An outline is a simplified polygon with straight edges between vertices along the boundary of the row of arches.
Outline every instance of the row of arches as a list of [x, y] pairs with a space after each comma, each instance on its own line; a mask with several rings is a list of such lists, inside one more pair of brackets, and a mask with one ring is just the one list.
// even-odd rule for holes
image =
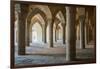
[[[29, 6], [25, 7], [27, 9], [23, 11], [26, 12], [26, 16], [25, 21], [26, 27], [25, 32], [26, 30], [26, 37], [25, 35], [27, 46], [31, 45], [29, 44], [31, 43], [35, 43], [33, 42], [42, 43], [49, 43], [54, 44], [52, 43], [59, 42], [59, 40], [62, 44], [66, 44], [66, 41], [68, 37], [66, 37], [66, 36], [68, 32], [67, 30], [66, 32], [67, 26], [67, 20], [68, 22], [67, 17], [68, 19], [66, 12], [69, 12], [65, 9], [67, 8], [64, 6], [63, 7], [57, 6], [54, 7], [45, 5], [27, 5]], [[93, 40], [94, 37], [93, 32], [94, 34], [93, 29], [94, 29], [93, 26], [92, 22], [93, 16], [92, 18], [88, 16], [93, 15], [88, 12], [91, 12], [86, 9], [87, 8], [82, 8], [86, 11], [80, 11], [83, 9], [79, 10], [81, 8], [76, 8], [76, 12], [74, 13], [76, 13], [75, 17], [76, 15], [76, 20], [75, 24], [76, 28], [76, 40], [80, 40], [80, 14], [83, 13], [81, 14], [85, 17], [84, 26], [85, 24], [84, 28], [87, 27], [88, 27], [89, 32], [86, 37], [87, 39], [90, 35], [92, 38], [89, 38], [88, 41]], [[16, 3], [15, 8], [16, 6], [17, 5], [17, 9], [15, 11], [15, 21], [16, 19], [15, 23], [17, 23], [18, 23], [20, 15], [20, 4], [17, 4]], [[15, 36], [16, 40], [15, 38], [16, 43], [18, 40], [18, 30], [14, 30], [17, 32], [15, 34], [16, 38]], [[18, 27], [17, 24], [15, 24], [16, 26], [14, 27]], [[92, 9], [93, 11], [93, 8]]]
[[[29, 42], [30, 43], [35, 42], [33, 41], [40, 43], [44, 42], [45, 43], [49, 42], [49, 36], [48, 38], [49, 34], [49, 23], [53, 21], [49, 20], [50, 19], [54, 18], [50, 16], [52, 16], [50, 10], [47, 6], [44, 6], [42, 7], [38, 5], [35, 6], [37, 7], [33, 6], [35, 7], [30, 6], [29, 8], [30, 10], [26, 19], [27, 29], [27, 38]], [[64, 28], [63, 29], [63, 24], [65, 27], [65, 19], [63, 13], [60, 11], [58, 11], [55, 16], [55, 19], [52, 20], [54, 20], [53, 25], [53, 33], [54, 31], [53, 38], [54, 36], [53, 41], [56, 42], [58, 41], [56, 40], [62, 40], [63, 42], [62, 38], [63, 40], [63, 32], [62, 32]], [[17, 14], [17, 22], [18, 20], [18, 12]], [[48, 10], [46, 9], [48, 8]], [[17, 37], [16, 38], [17, 40]]]
[[[47, 43], [50, 48], [53, 48], [55, 42], [61, 42], [64, 46], [65, 44], [66, 50], [66, 59], [70, 60], [74, 60], [76, 57], [76, 48], [78, 45], [81, 49], [85, 49], [86, 43], [87, 41], [87, 43], [95, 37], [95, 26], [92, 25], [95, 25], [95, 11], [94, 7], [90, 8], [92, 7], [85, 8], [87, 7], [76, 7], [68, 6], [60, 5], [62, 6], [54, 5], [39, 5], [21, 4], [17, 4], [14, 6], [18, 5], [16, 9], [15, 10], [16, 14], [15, 15], [15, 31], [17, 27], [18, 28], [17, 33], [18, 31], [18, 36], [17, 35], [16, 39], [18, 38], [18, 54], [21, 55], [25, 55], [27, 46], [30, 46], [30, 43], [33, 43], [33, 45], [38, 42], [38, 43], [45, 44]], [[79, 40], [80, 45], [77, 44], [76, 40]], [[89, 10], [87, 9], [92, 8]], [[90, 13], [91, 11], [92, 13]], [[43, 46], [45, 46], [44, 44]], [[93, 14], [93, 17], [92, 15]]]

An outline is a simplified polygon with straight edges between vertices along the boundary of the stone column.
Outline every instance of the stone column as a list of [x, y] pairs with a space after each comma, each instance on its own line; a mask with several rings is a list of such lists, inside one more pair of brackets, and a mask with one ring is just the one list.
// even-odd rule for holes
[[55, 29], [55, 42], [57, 42], [57, 37], [56, 34], [57, 36], [56, 28]]
[[93, 19], [94, 25], [93, 36], [94, 43], [96, 46], [96, 8], [94, 6], [94, 14]]
[[95, 53], [94, 51], [95, 55], [94, 53], [95, 58], [94, 56], [95, 62], [96, 60], [96, 7], [94, 7], [94, 11], [93, 14], [94, 14], [93, 18], [94, 28], [93, 34], [94, 38], [93, 36], [94, 44], [94, 49]]
[[49, 23], [49, 46], [52, 47], [53, 47], [53, 23]]
[[75, 22], [76, 16], [76, 8], [71, 6], [72, 7], [66, 7], [66, 10], [67, 14], [66, 12], [67, 20], [67, 25], [66, 23], [67, 27], [67, 33], [68, 31], [67, 36], [68, 39], [67, 40], [66, 55], [66, 60], [68, 61], [75, 60], [76, 56], [76, 35], [75, 24], [76, 20]]
[[32, 28], [29, 32], [30, 37], [29, 35], [30, 40], [29, 38], [31, 44], [32, 42]]
[[87, 45], [89, 42], [89, 26], [88, 24], [87, 31]]
[[85, 19], [84, 15], [81, 15], [80, 18], [80, 48], [83, 49], [85, 48], [85, 39], [84, 35], [85, 37], [84, 33], [85, 33], [84, 29], [85, 25], [84, 27], [85, 23]]
[[[11, 23], [10, 28], [11, 28], [10, 31], [11, 31], [10, 34], [11, 40], [10, 38], [11, 42], [10, 40], [11, 48], [11, 54], [16, 54], [15, 53], [15, 46], [14, 41], [15, 43], [14, 38], [14, 33], [15, 29], [14, 31], [15, 26], [14, 28], [15, 24], [14, 21], [15, 23], [15, 16], [16, 6], [14, 2], [15, 1], [11, 1], [11, 11], [10, 9], [11, 15], [11, 21], [10, 25]], [[15, 66], [15, 59], [14, 61], [15, 57], [14, 56], [16, 55], [13, 55], [11, 58], [11, 63], [10, 67], [13, 69]]]
[[27, 35], [26, 38], [27, 36], [26, 44], [28, 47], [30, 43], [29, 36], [29, 25], [28, 24], [30, 23], [27, 23], [26, 29], [27, 27], [26, 32], [27, 32], [26, 35]]
[[26, 37], [25, 39], [26, 35], [25, 31], [26, 29], [26, 22], [27, 10], [28, 10], [27, 5], [23, 4], [21, 4], [20, 7], [19, 19], [18, 28], [19, 33], [18, 34], [18, 54], [21, 55], [25, 55], [25, 50], [26, 42], [25, 44], [26, 41]]
[[[88, 43], [90, 43], [90, 41], [91, 41], [93, 37], [92, 36], [92, 30], [91, 26], [92, 25], [88, 25]], [[92, 20], [90, 16], [89, 19], [89, 24], [91, 24], [92, 21], [90, 20]]]
[[42, 39], [45, 44], [46, 42], [46, 27], [47, 26], [43, 25], [42, 32]]
[[86, 16], [85, 23], [85, 46], [86, 46], [88, 42], [87, 43], [88, 36], [87, 38], [88, 31], [87, 31], [88, 19], [88, 12], [86, 12]]
[[85, 47], [87, 44], [87, 26], [85, 24]]
[[93, 26], [94, 24], [93, 29], [93, 34], [92, 32], [93, 35], [93, 39], [95, 44], [96, 42], [96, 8], [94, 8], [93, 11]]
[[66, 39], [65, 35], [66, 31], [65, 30], [65, 23], [63, 26], [63, 44], [65, 44], [65, 39], [66, 41], [65, 37]]

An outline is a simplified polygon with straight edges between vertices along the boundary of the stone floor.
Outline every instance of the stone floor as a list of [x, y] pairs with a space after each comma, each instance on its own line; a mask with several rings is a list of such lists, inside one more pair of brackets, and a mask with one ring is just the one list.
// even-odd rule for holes
[[29, 64], [27, 65], [36, 64], [34, 65], [39, 64], [50, 64], [61, 63], [65, 63], [66, 62], [65, 59], [65, 55], [26, 55], [24, 56], [17, 56], [15, 60], [15, 64], [18, 65], [25, 65]]
[[[29, 64], [27, 65], [34, 64], [32, 65], [36, 64], [34, 65], [39, 64], [51, 64], [62, 63], [66, 63], [67, 62], [66, 59], [66, 45], [60, 43], [56, 43], [54, 44], [54, 48], [47, 47], [43, 47], [48, 45], [46, 44], [44, 44], [40, 45], [42, 44], [38, 44], [32, 43], [35, 44], [28, 47], [26, 47], [26, 55], [22, 56], [21, 56], [17, 54], [18, 50], [17, 45], [15, 48], [15, 65], [25, 65]], [[76, 54], [76, 58], [81, 59], [89, 59], [94, 58], [94, 47], [93, 49], [94, 45], [92, 44], [90, 44], [86, 46], [86, 49], [80, 49], [77, 47]], [[79, 45], [79, 44], [77, 41], [77, 45], [78, 47]]]

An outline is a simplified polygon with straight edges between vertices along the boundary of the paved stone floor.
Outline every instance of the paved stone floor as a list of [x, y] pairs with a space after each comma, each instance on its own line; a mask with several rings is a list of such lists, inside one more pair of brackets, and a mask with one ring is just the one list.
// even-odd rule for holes
[[34, 64], [50, 64], [61, 63], [65, 63], [66, 61], [65, 60], [65, 56], [63, 55], [27, 55], [23, 56], [17, 56], [15, 60], [15, 64], [18, 65], [26, 65], [29, 64], [27, 65]]
[[[58, 46], [56, 43], [54, 47], [55, 48], [43, 47], [44, 46], [47, 46], [47, 44], [42, 44], [44, 45], [42, 46], [41, 44], [35, 44], [35, 42], [33, 46], [26, 47], [26, 55], [22, 56], [21, 56], [17, 54], [18, 50], [17, 45], [15, 48], [15, 65], [25, 65], [29, 64], [28, 65], [33, 64], [37, 65], [35, 64], [51, 64], [62, 63], [66, 63], [67, 62], [66, 59], [66, 47], [65, 46], [67, 45], [63, 45], [62, 43], [62, 45], [58, 43]], [[88, 58], [89, 59], [94, 58], [94, 51], [93, 46], [95, 45], [91, 44], [93, 45], [89, 44], [91, 45], [87, 45], [86, 49], [81, 49], [77, 48], [76, 53], [76, 58], [81, 59], [87, 59]], [[79, 45], [78, 43], [77, 45]]]

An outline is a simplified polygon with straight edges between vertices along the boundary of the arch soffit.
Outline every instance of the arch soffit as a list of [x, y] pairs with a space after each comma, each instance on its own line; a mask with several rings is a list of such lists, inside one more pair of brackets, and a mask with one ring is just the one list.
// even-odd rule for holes
[[31, 23], [31, 21], [32, 17], [33, 17], [38, 14], [40, 14], [44, 20], [46, 24], [47, 22], [47, 17], [45, 13], [39, 9], [37, 8], [33, 9], [32, 10], [28, 15], [27, 18], [27, 23]]
[[55, 17], [55, 19], [56, 19], [54, 23], [54, 26], [56, 29], [59, 24], [62, 29], [63, 24], [64, 26], [65, 24], [65, 20], [64, 16], [61, 11], [58, 11]]
[[42, 23], [44, 22], [45, 24], [44, 20], [40, 14], [36, 14], [38, 15], [33, 16], [31, 20], [30, 29], [31, 29], [33, 25], [37, 22], [38, 22], [42, 29], [43, 25]]
[[62, 22], [60, 23], [65, 23], [65, 19], [63, 13], [61, 11], [57, 11], [59, 12], [56, 14], [56, 17]]
[[31, 20], [31, 23], [33, 23], [37, 21], [40, 21], [38, 22], [42, 25], [40, 26], [45, 25], [45, 22], [43, 18], [40, 14], [37, 14], [33, 16]]
[[47, 20], [51, 20], [52, 19], [52, 15], [50, 10], [48, 6], [44, 5], [30, 5], [30, 12], [32, 8], [33, 9], [37, 8], [43, 12], [43, 14], [44, 12], [47, 17]]

